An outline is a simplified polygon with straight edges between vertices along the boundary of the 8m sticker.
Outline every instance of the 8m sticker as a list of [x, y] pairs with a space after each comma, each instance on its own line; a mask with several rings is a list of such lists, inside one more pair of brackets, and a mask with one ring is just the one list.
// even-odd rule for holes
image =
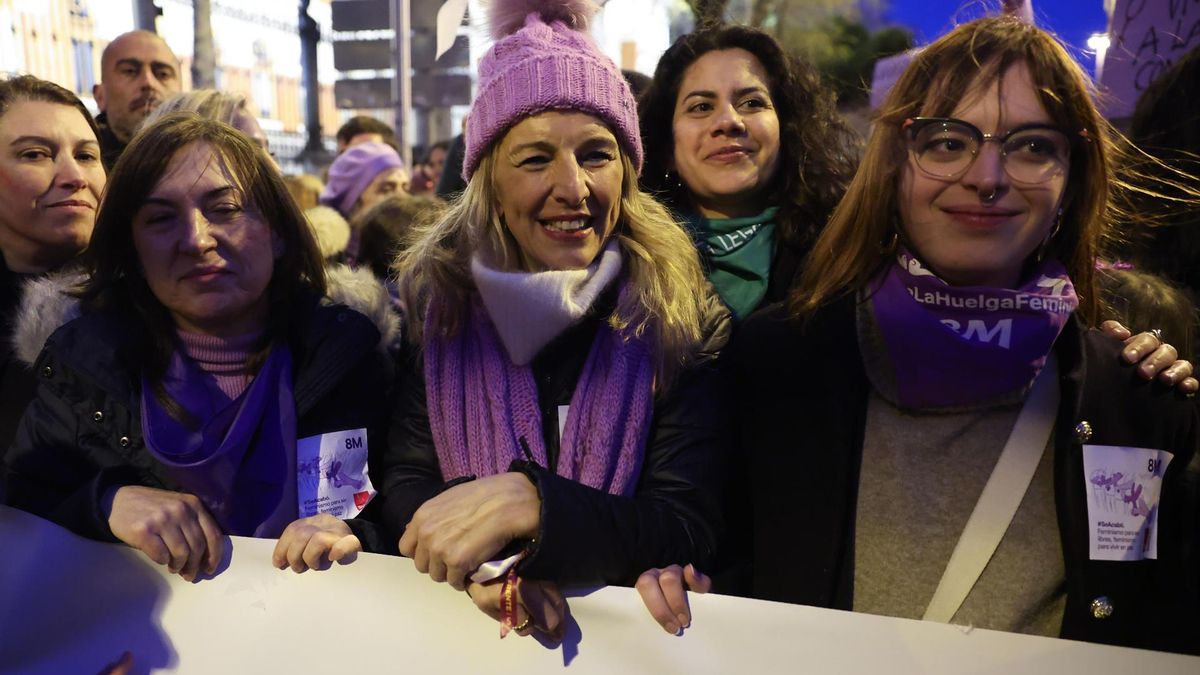
[[1158, 509], [1164, 475], [1173, 455], [1167, 451], [1143, 448], [1112, 446], [1083, 445], [1084, 470], [1087, 483], [1090, 551], [1090, 560], [1127, 561], [1157, 559]]
[[299, 517], [304, 518], [319, 514], [328, 514], [341, 519], [349, 519], [358, 515], [376, 493], [367, 472], [368, 443], [366, 428], [326, 433], [301, 439], [297, 443], [297, 493]]

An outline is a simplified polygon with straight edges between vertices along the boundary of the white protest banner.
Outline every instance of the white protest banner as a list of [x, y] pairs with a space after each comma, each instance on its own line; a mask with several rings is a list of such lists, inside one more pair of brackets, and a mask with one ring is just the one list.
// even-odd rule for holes
[[1109, 46], [1104, 56], [1100, 83], [1109, 100], [1103, 102], [1104, 114], [1110, 119], [1121, 119], [1130, 117], [1142, 92], [1160, 75], [1190, 50], [1200, 45], [1200, 0], [1117, 0], [1109, 21]]
[[497, 622], [480, 612], [466, 595], [416, 572], [410, 559], [361, 553], [351, 564], [297, 574], [271, 567], [274, 540], [229, 537], [225, 557], [215, 577], [189, 584], [128, 546], [87, 541], [36, 517], [0, 505], [0, 540], [6, 542], [0, 573], [0, 673], [95, 673], [127, 651], [133, 654], [134, 672], [219, 673], [485, 673], [492, 675], [562, 672], [570, 675], [664, 673], [981, 674], [1060, 675], [1064, 673], [1186, 675], [1200, 674], [1200, 658], [714, 595], [692, 595], [693, 625], [680, 636], [667, 634], [652, 620], [634, 589], [619, 587], [567, 591], [572, 616], [563, 644], [551, 645], [514, 635], [500, 641]]

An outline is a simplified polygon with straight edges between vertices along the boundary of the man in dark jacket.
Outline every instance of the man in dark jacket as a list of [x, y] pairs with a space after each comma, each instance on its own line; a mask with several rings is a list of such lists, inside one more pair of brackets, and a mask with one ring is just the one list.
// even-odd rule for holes
[[149, 113], [165, 99], [180, 92], [179, 61], [163, 39], [153, 32], [139, 30], [122, 34], [112, 41], [103, 52], [101, 60], [101, 82], [93, 86], [93, 95], [101, 112], [96, 120], [100, 129], [101, 154], [106, 169], [110, 171], [136, 131]]

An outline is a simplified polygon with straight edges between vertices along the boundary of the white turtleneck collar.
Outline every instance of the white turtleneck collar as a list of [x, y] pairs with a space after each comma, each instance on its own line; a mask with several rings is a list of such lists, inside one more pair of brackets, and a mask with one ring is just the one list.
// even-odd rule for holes
[[556, 270], [540, 272], [501, 271], [488, 266], [477, 253], [472, 257], [471, 272], [485, 307], [513, 363], [521, 366], [529, 364], [541, 349], [585, 315], [599, 296], [618, 276], [622, 267], [622, 258], [618, 242], [613, 238], [588, 268], [576, 270]]

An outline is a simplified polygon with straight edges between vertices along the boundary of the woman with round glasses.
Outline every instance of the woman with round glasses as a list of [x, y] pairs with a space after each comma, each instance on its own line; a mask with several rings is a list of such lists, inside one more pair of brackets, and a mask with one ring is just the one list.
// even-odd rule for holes
[[1063, 171], [1068, 163], [1072, 142], [1067, 133], [1051, 124], [1035, 123], [1023, 124], [1000, 135], [987, 134], [971, 123], [960, 119], [935, 117], [918, 117], [905, 120], [902, 127], [908, 135], [910, 152], [921, 171], [930, 176], [948, 179], [956, 179], [966, 172], [975, 161], [984, 143], [997, 142], [1004, 170], [1014, 182], [1031, 184], [1043, 182]]
[[1051, 35], [1003, 16], [964, 24], [923, 51], [896, 84], [873, 129], [860, 170], [818, 241], [792, 300], [745, 321], [727, 355], [750, 482], [754, 597], [1138, 647], [1186, 651], [1200, 650], [1197, 589], [1200, 573], [1196, 406], [1165, 385], [1142, 382], [1118, 364], [1116, 343], [1091, 329], [1101, 312], [1093, 262], [1115, 225], [1132, 215], [1120, 209], [1125, 184], [1116, 173], [1118, 138], [1091, 103], [1086, 77]]

